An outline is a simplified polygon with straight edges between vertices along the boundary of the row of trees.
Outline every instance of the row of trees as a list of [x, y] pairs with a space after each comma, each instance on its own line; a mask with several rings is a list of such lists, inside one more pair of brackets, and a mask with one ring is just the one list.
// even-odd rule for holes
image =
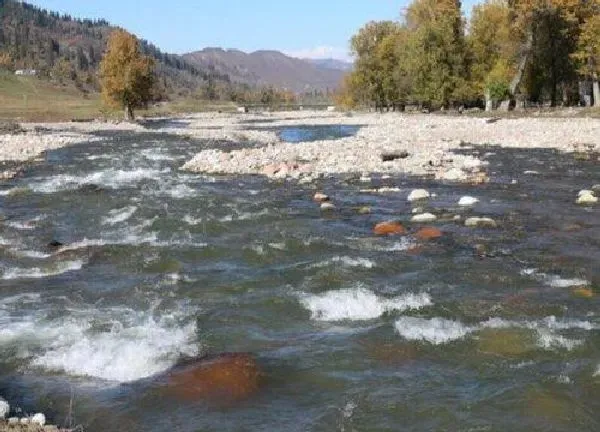
[[469, 22], [462, 16], [460, 0], [416, 0], [406, 9], [402, 22], [384, 21], [367, 23], [351, 40], [351, 50], [356, 59], [354, 71], [346, 77], [339, 95], [339, 103], [346, 106], [373, 105], [380, 108], [414, 103], [436, 107], [448, 107], [454, 105], [480, 104], [490, 108], [494, 102], [505, 100], [525, 100], [540, 103], [548, 102], [552, 105], [579, 103], [586, 83], [593, 83], [594, 103], [600, 105], [600, 88], [597, 83], [600, 70], [600, 0], [489, 0], [474, 7]]

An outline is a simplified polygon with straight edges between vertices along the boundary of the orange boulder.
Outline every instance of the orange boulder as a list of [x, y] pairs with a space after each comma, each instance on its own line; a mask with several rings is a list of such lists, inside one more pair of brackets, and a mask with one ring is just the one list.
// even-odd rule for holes
[[199, 400], [226, 402], [246, 399], [257, 391], [260, 385], [261, 377], [261, 371], [255, 359], [252, 355], [244, 353], [228, 353], [217, 356], [188, 363], [182, 366], [176, 367], [167, 373], [161, 382], [168, 394], [186, 400], [194, 401]]
[[374, 233], [377, 235], [402, 235], [406, 234], [406, 230], [400, 223], [396, 222], [383, 222], [378, 224], [374, 228]]
[[414, 234], [415, 238], [422, 241], [429, 240], [437, 239], [443, 236], [443, 233], [438, 229], [434, 227], [423, 227]]

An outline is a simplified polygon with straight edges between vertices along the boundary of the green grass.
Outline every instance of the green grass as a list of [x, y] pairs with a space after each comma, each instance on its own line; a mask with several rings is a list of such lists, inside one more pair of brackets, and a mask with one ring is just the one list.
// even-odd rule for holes
[[0, 75], [0, 118], [22, 121], [52, 121], [69, 120], [73, 118], [91, 118], [98, 117], [101, 113], [101, 105], [99, 96], [95, 94], [85, 95], [72, 86], [59, 86], [34, 77], [19, 77], [3, 71]]
[[[110, 110], [103, 106], [98, 93], [85, 94], [71, 85], [58, 85], [45, 80], [34, 77], [21, 77], [5, 71], [0, 71], [0, 119], [13, 120], [23, 122], [42, 122], [69, 121], [73, 119], [118, 118], [122, 117], [122, 111]], [[218, 103], [188, 99], [178, 99], [171, 102], [158, 104], [147, 110], [136, 110], [136, 116], [162, 116], [193, 112], [217, 111], [230, 112], [235, 111], [236, 104], [223, 102]]]

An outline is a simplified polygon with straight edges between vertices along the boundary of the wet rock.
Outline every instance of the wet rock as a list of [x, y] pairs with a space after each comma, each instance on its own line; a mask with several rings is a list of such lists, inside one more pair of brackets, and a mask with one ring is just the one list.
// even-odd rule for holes
[[47, 244], [47, 247], [51, 249], [58, 249], [64, 247], [62, 246], [66, 246], [61, 242], [56, 240], [53, 240]]
[[258, 364], [252, 354], [242, 353], [226, 353], [215, 357], [195, 360], [188, 362], [181, 366], [177, 366], [158, 381], [169, 394], [175, 397], [189, 401], [204, 400], [213, 402], [218, 401], [234, 401], [246, 399], [259, 390], [262, 374]]
[[379, 235], [402, 235], [406, 234], [406, 230], [399, 222], [387, 221], [389, 222], [384, 222], [377, 224], [374, 228], [374, 234]]
[[335, 205], [333, 203], [327, 202], [325, 202], [321, 204], [320, 209], [323, 211], [331, 211], [336, 209]]
[[314, 195], [313, 200], [318, 203], [322, 203], [330, 201], [330, 197], [324, 193], [318, 192]]
[[424, 214], [419, 214], [412, 217], [411, 221], [415, 223], [427, 223], [434, 222], [437, 220], [437, 216], [433, 214], [429, 213], [422, 213]]
[[42, 413], [36, 413], [31, 419], [31, 423], [36, 425], [43, 426], [44, 426], [46, 422], [46, 418], [44, 414]]
[[472, 206], [479, 202], [479, 199], [475, 198], [476, 197], [464, 196], [459, 200], [458, 205], [464, 207]]
[[480, 217], [474, 217], [468, 218], [465, 222], [465, 227], [476, 228], [497, 228], [498, 226], [497, 222], [490, 218]]
[[595, 195], [593, 191], [591, 190], [583, 190], [579, 192], [578, 197], [576, 203], [580, 205], [587, 205], [594, 204], [598, 203], [599, 199]]
[[419, 240], [425, 241], [426, 240], [431, 240], [440, 238], [444, 235], [443, 234], [440, 230], [434, 227], [424, 227], [420, 229], [420, 230], [416, 232], [414, 236]]
[[2, 398], [0, 398], [0, 419], [4, 419], [9, 414], [10, 410], [10, 406], [7, 401]]
[[84, 193], [99, 193], [104, 191], [104, 189], [100, 186], [96, 184], [86, 184], [81, 186], [78, 190], [79, 192]]
[[413, 190], [407, 198], [409, 202], [410, 202], [427, 199], [431, 196], [429, 192], [427, 190], [421, 189], [416, 189], [418, 190]]
[[381, 156], [382, 161], [385, 162], [389, 162], [401, 159], [405, 159], [409, 157], [410, 155], [408, 152], [404, 151], [397, 153], [383, 153]]

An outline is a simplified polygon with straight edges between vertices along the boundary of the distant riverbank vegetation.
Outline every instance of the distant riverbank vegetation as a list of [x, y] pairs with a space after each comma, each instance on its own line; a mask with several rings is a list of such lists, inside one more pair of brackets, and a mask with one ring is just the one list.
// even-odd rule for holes
[[554, 106], [586, 104], [600, 106], [600, 88], [598, 84], [600, 69], [600, 0], [488, 0], [474, 7], [468, 21], [462, 14], [460, 0], [415, 0], [405, 11], [400, 21], [381, 21], [367, 23], [351, 40], [351, 50], [356, 60], [354, 70], [347, 75], [338, 96], [338, 104], [346, 107], [369, 106], [381, 109], [402, 109], [409, 104], [425, 108], [441, 108], [478, 106], [489, 110], [500, 105], [506, 109], [529, 104]]

